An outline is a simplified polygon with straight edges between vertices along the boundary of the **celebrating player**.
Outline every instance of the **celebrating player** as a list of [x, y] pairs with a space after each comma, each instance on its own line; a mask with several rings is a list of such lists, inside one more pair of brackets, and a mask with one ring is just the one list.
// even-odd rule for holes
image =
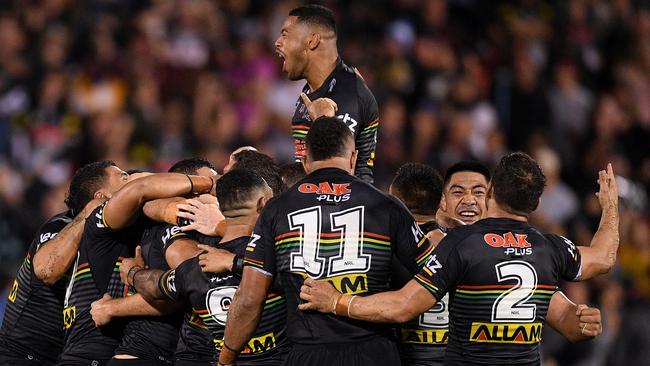
[[[502, 159], [488, 188], [487, 218], [474, 224], [453, 230], [438, 246], [421, 272], [401, 290], [364, 297], [354, 297], [338, 293], [332, 286], [308, 279], [302, 289], [300, 298], [307, 302], [299, 306], [303, 310], [318, 310], [358, 319], [382, 322], [405, 322], [428, 309], [449, 292], [450, 296], [450, 339], [445, 358], [445, 365], [488, 364], [539, 364], [539, 343], [548, 305], [560, 279], [573, 280], [585, 280], [607, 272], [614, 266], [618, 244], [618, 194], [614, 175], [611, 165], [599, 173], [600, 190], [597, 194], [603, 211], [599, 228], [589, 247], [577, 247], [566, 238], [551, 234], [543, 235], [527, 224], [528, 216], [537, 206], [545, 184], [545, 178], [538, 165], [528, 156], [522, 153], [512, 153]], [[576, 338], [594, 336], [600, 333], [600, 322], [596, 315], [577, 309], [574, 328], [580, 330]]]
[[337, 28], [332, 12], [323, 6], [315, 5], [306, 5], [291, 10], [282, 27], [281, 32], [275, 43], [276, 50], [283, 62], [282, 68], [290, 80], [307, 80], [303, 92], [297, 102], [292, 124], [296, 160], [305, 157], [305, 138], [313, 120], [320, 116], [336, 116], [345, 123], [354, 134], [356, 148], [359, 152], [357, 158], [355, 175], [370, 183], [373, 183], [373, 168], [377, 131], [379, 123], [377, 102], [357, 70], [345, 64], [338, 54], [337, 47]]
[[367, 364], [400, 365], [396, 344], [389, 339], [390, 327], [314, 313], [306, 314], [297, 311], [299, 291], [305, 277], [311, 277], [321, 281], [330, 281], [345, 293], [376, 293], [387, 289], [390, 284], [392, 261], [398, 262], [411, 274], [416, 273], [432, 249], [410, 214], [398, 200], [379, 191], [352, 174], [356, 160], [353, 136], [346, 124], [333, 117], [321, 117], [313, 123], [306, 140], [307, 146], [306, 171], [310, 174], [267, 205], [257, 223], [250, 243], [247, 248], [242, 281], [229, 312], [220, 364], [230, 364], [247, 343], [256, 327], [268, 290], [275, 276], [279, 278], [287, 298], [287, 335], [294, 345], [287, 358], [287, 365], [363, 365]]
[[[228, 268], [219, 268], [219, 273], [211, 272], [205, 274], [197, 256], [182, 263], [174, 270], [165, 272], [160, 270], [143, 270], [140, 264], [125, 260], [122, 272], [130, 283], [149, 300], [168, 299], [185, 303], [199, 314], [204, 324], [210, 329], [217, 351], [222, 350], [224, 328], [229, 306], [238, 284], [241, 273], [241, 264], [236, 269], [231, 255]], [[226, 231], [221, 242], [211, 246], [242, 255], [249, 241], [252, 230], [259, 213], [267, 200], [272, 196], [272, 191], [261, 177], [248, 170], [234, 169], [222, 177], [217, 183], [217, 195], [226, 219]], [[265, 309], [254, 339], [248, 345], [240, 361], [242, 365], [276, 365], [281, 364], [286, 353], [284, 297], [275, 293], [268, 296], [265, 302]], [[210, 361], [191, 363], [183, 361], [183, 365], [210, 365]], [[210, 355], [214, 358], [214, 346]]]
[[[403, 365], [420, 366], [442, 365], [448, 339], [449, 317], [448, 305], [450, 296], [447, 294], [429, 310], [405, 324], [400, 330], [400, 354]], [[444, 236], [434, 219], [436, 210], [440, 201], [442, 181], [434, 169], [422, 164], [408, 163], [399, 168], [390, 188], [390, 192], [403, 201], [432, 243], [436, 246]], [[443, 202], [454, 209], [449, 211], [452, 216], [448, 216], [443, 212], [443, 217], [456, 226], [465, 222], [469, 225], [479, 220], [486, 211], [485, 196], [490, 176], [489, 169], [480, 163], [472, 161], [456, 163], [446, 171]], [[550, 326], [572, 341], [577, 341], [584, 338], [580, 333], [580, 326], [567, 320], [578, 311], [586, 316], [593, 316], [593, 324], [600, 324], [600, 310], [593, 308], [589, 308], [585, 305], [576, 305], [567, 299], [560, 290], [552, 295], [546, 320]], [[480, 213], [470, 218], [470, 215], [464, 214], [469, 211]]]
[[166, 173], [152, 175], [129, 182], [93, 212], [86, 223], [64, 302], [65, 346], [58, 365], [85, 365], [92, 364], [103, 365], [110, 360], [122, 337], [122, 325], [114, 322], [100, 329], [96, 328], [90, 313], [92, 302], [107, 293], [113, 298], [125, 296], [126, 291], [119, 278], [119, 268], [122, 258], [130, 256], [134, 246], [142, 237], [142, 225], [136, 222], [143, 203], [149, 200], [180, 195], [212, 192], [214, 188], [214, 180], [207, 177]]
[[71, 181], [66, 201], [69, 211], [54, 216], [42, 225], [29, 248], [27, 256], [17, 275], [10, 293], [0, 336], [0, 365], [53, 365], [61, 351], [63, 346], [62, 309], [66, 280], [62, 279], [76, 257], [86, 217], [100, 203], [102, 198], [108, 197], [126, 183], [128, 176], [111, 161], [102, 161], [89, 164], [77, 170]]

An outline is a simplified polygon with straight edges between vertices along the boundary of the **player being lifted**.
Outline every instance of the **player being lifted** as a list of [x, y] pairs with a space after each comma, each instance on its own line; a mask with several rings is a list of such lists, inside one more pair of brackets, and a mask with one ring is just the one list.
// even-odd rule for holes
[[357, 70], [345, 64], [338, 54], [337, 45], [337, 29], [333, 14], [329, 9], [318, 5], [306, 5], [291, 10], [282, 27], [281, 32], [275, 43], [276, 50], [283, 62], [282, 68], [290, 80], [307, 80], [302, 93], [296, 104], [296, 109], [292, 121], [292, 127], [296, 159], [305, 158], [305, 138], [313, 120], [320, 116], [336, 116], [346, 124], [353, 133], [356, 148], [359, 152], [356, 161], [356, 176], [369, 183], [373, 183], [373, 165], [378, 125], [378, 107], [375, 99]]
[[305, 169], [309, 174], [267, 205], [257, 222], [252, 239], [247, 248], [242, 281], [229, 312], [220, 364], [230, 364], [247, 343], [256, 327], [269, 288], [275, 276], [279, 278], [287, 298], [287, 336], [294, 345], [287, 358], [287, 365], [363, 365], [367, 364], [400, 365], [396, 344], [389, 337], [392, 328], [385, 325], [346, 319], [317, 313], [308, 314], [297, 311], [299, 301], [299, 290], [305, 278], [312, 277], [320, 281], [329, 281], [346, 293], [377, 293], [390, 288], [391, 266], [395, 260], [412, 275], [420, 270], [420, 263], [424, 263], [432, 248], [405, 207], [396, 199], [381, 192], [362, 180], [352, 175], [356, 160], [353, 136], [346, 124], [334, 117], [321, 117], [313, 123], [306, 139], [307, 149]]
[[[211, 268], [209, 273], [202, 267], [199, 257], [193, 257], [180, 264], [176, 269], [168, 271], [156, 270], [144, 270], [138, 258], [131, 260], [125, 260], [121, 271], [123, 279], [135, 287], [137, 291], [151, 301], [165, 299], [184, 303], [198, 313], [204, 323], [212, 333], [213, 345], [210, 355], [214, 357], [223, 346], [223, 333], [229, 306], [240, 279], [243, 263], [237, 265], [230, 256], [223, 267]], [[210, 246], [227, 250], [235, 254], [242, 255], [251, 238], [252, 230], [259, 213], [267, 200], [272, 196], [272, 191], [263, 179], [253, 172], [242, 169], [233, 169], [217, 182], [217, 194], [222, 211], [226, 218], [226, 230], [220, 243], [215, 243]], [[251, 341], [241, 359], [242, 365], [281, 365], [286, 353], [285, 318], [284, 297], [276, 293], [267, 296], [261, 322], [255, 335], [255, 340]], [[211, 361], [194, 362], [183, 362], [183, 364], [207, 365]]]
[[88, 164], [77, 170], [71, 181], [65, 203], [70, 210], [54, 216], [42, 225], [30, 246], [24, 262], [20, 268], [10, 294], [0, 334], [0, 365], [53, 365], [61, 352], [63, 345], [62, 308], [66, 281], [63, 277], [75, 259], [86, 217], [101, 201], [102, 197], [108, 197], [126, 183], [128, 176], [111, 161], [102, 161]]
[[[600, 190], [597, 194], [603, 211], [599, 227], [589, 247], [577, 247], [568, 239], [552, 234], [543, 235], [527, 224], [529, 215], [537, 206], [545, 184], [545, 177], [534, 160], [522, 153], [512, 153], [503, 158], [496, 169], [487, 192], [487, 218], [474, 224], [453, 230], [442, 240], [421, 272], [400, 290], [364, 297], [355, 297], [337, 292], [331, 285], [307, 279], [301, 291], [301, 297], [306, 303], [300, 305], [301, 310], [318, 310], [358, 319], [381, 322], [405, 322], [429, 309], [449, 291], [450, 297], [450, 338], [444, 365], [495, 364], [539, 365], [539, 344], [548, 306], [560, 280], [585, 280], [609, 271], [614, 266], [618, 244], [618, 197], [615, 179], [611, 165], [599, 173]], [[574, 319], [577, 336], [596, 336], [600, 331], [600, 324], [590, 316], [582, 315]]]
[[[455, 164], [448, 169], [443, 183], [436, 171], [427, 165], [415, 163], [408, 163], [399, 168], [390, 187], [390, 192], [404, 202], [413, 215], [423, 231], [429, 238], [433, 244], [437, 245], [444, 235], [435, 219], [439, 201], [446, 208], [436, 216], [454, 225], [471, 224], [479, 220], [486, 211], [485, 198], [490, 178], [489, 169], [481, 163], [473, 161], [464, 161]], [[448, 339], [449, 317], [448, 305], [449, 299], [448, 293], [430, 309], [403, 325], [399, 331], [400, 353], [402, 364], [408, 366], [429, 366], [442, 365]], [[559, 290], [551, 298], [547, 319], [548, 324], [572, 341], [578, 341], [579, 327], [573, 322], [569, 321], [578, 310], [583, 317], [592, 316], [594, 324], [600, 324], [600, 313], [598, 309], [590, 308], [585, 305], [576, 305], [569, 301]], [[441, 189], [443, 193], [441, 202]]]

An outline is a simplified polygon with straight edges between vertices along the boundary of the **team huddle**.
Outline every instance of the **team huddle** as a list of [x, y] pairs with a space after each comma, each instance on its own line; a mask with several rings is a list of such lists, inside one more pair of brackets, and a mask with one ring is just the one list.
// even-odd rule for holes
[[357, 70], [346, 65], [336, 54], [336, 26], [329, 10], [315, 5], [292, 9], [275, 44], [290, 79], [307, 79], [292, 121], [298, 162], [281, 167], [270, 157], [252, 147], [237, 148], [221, 170], [199, 157], [176, 162], [167, 173], [126, 172], [110, 161], [93, 162], [78, 169], [70, 183], [66, 204], [69, 210], [49, 219], [36, 235], [12, 286], [0, 335], [0, 365], [492, 365], [497, 364], [540, 365], [539, 345], [545, 323], [573, 342], [590, 339], [602, 333], [599, 309], [572, 303], [559, 289], [561, 281], [584, 281], [609, 272], [615, 263], [619, 237], [618, 194], [612, 165], [599, 173], [597, 194], [602, 210], [600, 225], [591, 242], [578, 247], [565, 237], [542, 233], [527, 223], [537, 206], [547, 180], [536, 161], [520, 151], [504, 156], [494, 171], [475, 161], [461, 161], [449, 168], [443, 176], [427, 164], [407, 163], [398, 170], [387, 194], [371, 186], [378, 122], [377, 104]]

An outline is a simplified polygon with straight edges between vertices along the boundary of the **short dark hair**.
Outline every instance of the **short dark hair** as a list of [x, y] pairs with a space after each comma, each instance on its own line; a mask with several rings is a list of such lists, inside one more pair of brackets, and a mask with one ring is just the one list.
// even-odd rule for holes
[[87, 164], [77, 170], [73, 176], [65, 199], [65, 203], [72, 212], [73, 216], [79, 214], [89, 202], [93, 199], [95, 192], [104, 186], [107, 175], [106, 168], [116, 165], [112, 160], [104, 160]]
[[503, 157], [496, 168], [492, 179], [493, 187], [493, 192], [495, 200], [506, 210], [512, 210], [518, 213], [528, 214], [534, 211], [537, 207], [546, 184], [546, 178], [536, 161], [526, 154], [522, 152], [514, 152]]
[[301, 162], [294, 162], [281, 166], [280, 170], [280, 174], [283, 181], [286, 186], [291, 186], [306, 176], [306, 173], [303, 166]]
[[427, 165], [419, 163], [406, 163], [399, 168], [395, 176], [391, 185], [393, 194], [403, 202], [412, 214], [429, 215], [435, 215], [441, 200], [442, 192], [442, 179], [439, 173], [433, 168]]
[[175, 163], [167, 172], [193, 175], [197, 174], [198, 170], [205, 167], [212, 169], [216, 171], [216, 169], [211, 162], [206, 159], [202, 158], [195, 157], [193, 158], [184, 159]]
[[461, 161], [456, 163], [447, 169], [444, 179], [444, 187], [448, 184], [453, 174], [461, 172], [474, 172], [483, 175], [488, 183], [491, 178], [491, 174], [489, 168], [481, 162], [473, 160], [468, 160], [466, 161]]
[[245, 203], [251, 199], [253, 193], [260, 189], [264, 189], [267, 184], [261, 176], [250, 170], [246, 169], [233, 169], [221, 177], [216, 184], [216, 195], [222, 212], [226, 213], [233, 210], [244, 208]]
[[344, 157], [346, 152], [346, 147], [351, 143], [354, 147], [354, 138], [352, 133], [345, 123], [335, 117], [320, 117], [313, 122], [306, 137], [307, 153], [313, 161], [320, 161], [335, 157]]
[[332, 11], [325, 6], [313, 4], [309, 4], [292, 9], [289, 13], [289, 16], [296, 16], [300, 22], [304, 22], [313, 25], [321, 26], [329, 30], [333, 31], [336, 36], [337, 32], [337, 25]]
[[273, 191], [274, 195], [278, 195], [283, 192], [286, 188], [280, 176], [280, 169], [274, 160], [269, 156], [258, 151], [250, 150], [245, 150], [234, 155], [235, 163], [232, 169], [247, 169], [254, 172], [262, 177]]

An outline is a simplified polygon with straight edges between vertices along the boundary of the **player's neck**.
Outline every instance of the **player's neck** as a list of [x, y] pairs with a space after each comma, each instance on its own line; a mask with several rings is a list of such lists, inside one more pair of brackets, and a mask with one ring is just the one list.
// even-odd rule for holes
[[528, 222], [528, 217], [524, 215], [509, 212], [502, 208], [497, 204], [492, 204], [487, 207], [487, 213], [486, 218], [505, 218], [524, 222]]
[[254, 227], [256, 221], [257, 215], [252, 216], [243, 216], [232, 218], [226, 218], [225, 220], [226, 228], [223, 236], [221, 241], [226, 242], [242, 237], [250, 236], [252, 234]]
[[313, 172], [317, 170], [328, 168], [335, 168], [343, 170], [351, 174], [350, 167], [350, 161], [346, 158], [335, 157], [326, 160], [314, 161], [309, 162], [307, 167], [309, 171], [309, 173]]
[[338, 58], [338, 54], [335, 49], [334, 52], [325, 52], [321, 55], [316, 56], [313, 58], [314, 62], [311, 64], [306, 73], [305, 78], [312, 92], [320, 88], [323, 84], [329, 75], [333, 72], [337, 65]]

